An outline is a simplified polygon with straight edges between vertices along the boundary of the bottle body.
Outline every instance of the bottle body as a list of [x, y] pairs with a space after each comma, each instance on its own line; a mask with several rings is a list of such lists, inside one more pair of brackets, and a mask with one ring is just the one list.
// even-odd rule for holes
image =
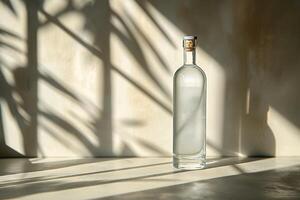
[[173, 81], [173, 95], [174, 93], [173, 108], [173, 163], [174, 167], [179, 168], [190, 169], [205, 168], [206, 150], [206, 85], [207, 83], [205, 74], [201, 68], [195, 65], [183, 65], [175, 73]]

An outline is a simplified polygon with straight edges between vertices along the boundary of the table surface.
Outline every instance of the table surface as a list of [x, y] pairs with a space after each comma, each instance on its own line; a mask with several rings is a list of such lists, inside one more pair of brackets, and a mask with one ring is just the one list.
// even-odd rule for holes
[[225, 158], [210, 158], [206, 169], [188, 171], [173, 169], [170, 158], [90, 158], [78, 159], [74, 158], [20, 159], [0, 159], [0, 199], [37, 199], [41, 200], [54, 199], [135, 199], [213, 199], [294, 199], [300, 199], [300, 157], [254, 158], [246, 158], [229, 157]]

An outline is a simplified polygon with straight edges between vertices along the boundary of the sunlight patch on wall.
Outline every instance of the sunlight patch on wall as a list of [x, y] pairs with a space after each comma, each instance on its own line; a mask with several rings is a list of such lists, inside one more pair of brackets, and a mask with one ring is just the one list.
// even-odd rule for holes
[[300, 129], [274, 108], [270, 107], [268, 114], [268, 123], [275, 137], [276, 145], [276, 156], [297, 156], [300, 149]]

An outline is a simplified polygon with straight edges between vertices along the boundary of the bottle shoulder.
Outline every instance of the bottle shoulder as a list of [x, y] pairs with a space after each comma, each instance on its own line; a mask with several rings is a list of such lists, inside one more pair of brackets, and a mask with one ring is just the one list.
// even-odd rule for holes
[[192, 76], [201, 76], [206, 80], [207, 78], [205, 72], [201, 69], [202, 68], [196, 65], [183, 65], [177, 69], [174, 74], [174, 78], [178, 77], [179, 76], [187, 76], [185, 75]]

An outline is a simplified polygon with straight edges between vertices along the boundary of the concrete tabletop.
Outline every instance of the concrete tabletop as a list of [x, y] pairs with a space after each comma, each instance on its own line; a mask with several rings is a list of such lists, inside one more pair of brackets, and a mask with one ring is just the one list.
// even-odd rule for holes
[[171, 158], [80, 158], [14, 159], [0, 159], [0, 199], [56, 199], [138, 199], [254, 199], [300, 199], [300, 157], [254, 158], [242, 158], [232, 157], [208, 159], [208, 167], [202, 170], [185, 171], [172, 168]]

